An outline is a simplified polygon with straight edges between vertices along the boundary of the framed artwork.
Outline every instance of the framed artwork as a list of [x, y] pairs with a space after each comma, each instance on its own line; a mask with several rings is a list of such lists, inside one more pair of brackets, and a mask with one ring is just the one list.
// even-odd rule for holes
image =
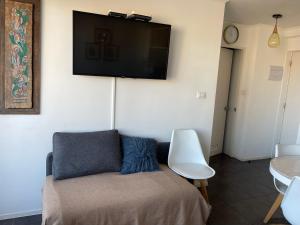
[[40, 114], [40, 0], [0, 0], [0, 85], [0, 114]]

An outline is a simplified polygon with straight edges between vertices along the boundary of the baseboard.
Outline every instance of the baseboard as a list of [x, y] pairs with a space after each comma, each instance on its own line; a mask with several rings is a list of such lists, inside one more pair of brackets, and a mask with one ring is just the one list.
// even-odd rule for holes
[[38, 215], [42, 213], [42, 210], [40, 209], [38, 210], [25, 211], [19, 212], [6, 214], [2, 214], [2, 216], [0, 213], [0, 220], [12, 219], [20, 217], [24, 217], [29, 216]]
[[273, 158], [270, 156], [260, 156], [262, 157], [257, 157], [243, 158], [237, 158], [238, 160], [246, 162], [244, 161], [249, 161], [264, 160]]
[[261, 160], [273, 158], [270, 156], [266, 156], [254, 157], [244, 158], [237, 155], [230, 154], [228, 153], [223, 153], [225, 154], [232, 158], [234, 158], [240, 161], [246, 162], [244, 161], [250, 161]]

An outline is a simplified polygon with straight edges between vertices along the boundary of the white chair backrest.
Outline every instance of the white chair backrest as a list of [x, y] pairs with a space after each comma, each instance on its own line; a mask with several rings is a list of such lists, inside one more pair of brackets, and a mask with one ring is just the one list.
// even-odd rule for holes
[[281, 205], [285, 218], [293, 225], [299, 225], [300, 223], [300, 177], [295, 177], [292, 182], [289, 186], [286, 192], [283, 200]]
[[300, 156], [300, 145], [283, 145], [279, 144], [275, 146], [275, 157], [284, 156], [292, 155], [299, 156]]
[[300, 125], [299, 123], [298, 135], [296, 143], [298, 145], [300, 145]]
[[172, 135], [170, 146], [168, 161], [169, 165], [172, 165], [178, 163], [198, 163], [207, 165], [198, 136], [195, 130], [185, 130], [181, 129], [183, 130], [173, 130]]

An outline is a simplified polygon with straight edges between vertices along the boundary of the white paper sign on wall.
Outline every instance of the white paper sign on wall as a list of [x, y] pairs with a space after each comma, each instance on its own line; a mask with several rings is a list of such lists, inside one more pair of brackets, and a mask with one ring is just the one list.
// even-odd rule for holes
[[283, 77], [283, 67], [281, 66], [270, 66], [269, 80], [272, 81], [281, 81]]

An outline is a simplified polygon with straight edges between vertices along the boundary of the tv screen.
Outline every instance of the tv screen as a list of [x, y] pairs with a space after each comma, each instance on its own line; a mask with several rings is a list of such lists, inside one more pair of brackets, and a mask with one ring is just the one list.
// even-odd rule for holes
[[138, 21], [82, 12], [77, 11], [73, 11], [73, 71], [74, 75], [87, 75], [102, 76], [123, 77], [134, 78], [157, 79], [166, 79], [167, 75], [168, 58], [171, 27], [170, 25]]

